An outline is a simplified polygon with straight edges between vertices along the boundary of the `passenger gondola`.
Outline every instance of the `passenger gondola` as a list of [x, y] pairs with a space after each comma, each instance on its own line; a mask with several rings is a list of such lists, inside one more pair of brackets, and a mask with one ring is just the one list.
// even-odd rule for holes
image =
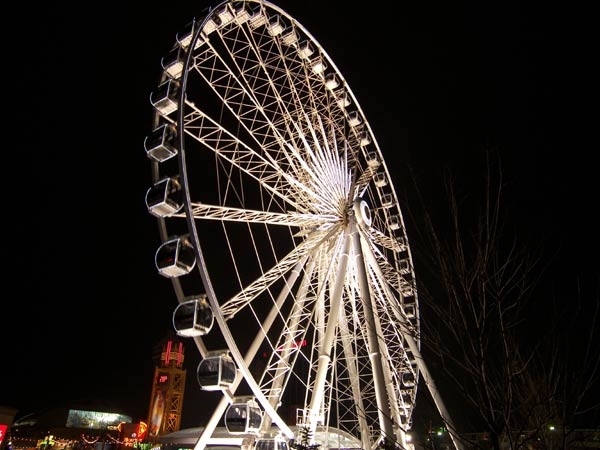
[[262, 420], [262, 412], [258, 404], [252, 397], [244, 397], [235, 399], [225, 412], [225, 424], [227, 429], [230, 434], [256, 434], [259, 432]]
[[176, 128], [173, 124], [164, 123], [156, 128], [145, 138], [144, 147], [148, 157], [158, 162], [163, 162], [177, 155], [178, 151], [177, 146], [178, 145]]
[[251, 450], [289, 450], [288, 440], [284, 437], [279, 435], [275, 437], [262, 437], [255, 439], [254, 444]]
[[186, 236], [178, 236], [167, 241], [162, 244], [157, 251], [155, 257], [155, 264], [160, 274], [168, 278], [177, 277], [189, 273], [195, 265], [196, 261], [194, 252], [191, 244]]
[[214, 321], [214, 317], [212, 309], [205, 295], [186, 299], [175, 308], [173, 315], [173, 325], [177, 335], [184, 337], [194, 337], [206, 335], [211, 329]]
[[156, 217], [168, 217], [180, 211], [183, 206], [181, 185], [180, 184], [178, 178], [165, 177], [154, 184], [146, 193], [145, 201], [149, 212]]
[[178, 109], [178, 97], [180, 85], [178, 81], [172, 78], [168, 78], [158, 86], [157, 90], [151, 93], [150, 97], [150, 101], [154, 108], [162, 115], [167, 116]]
[[234, 362], [227, 350], [221, 350], [208, 352], [199, 364], [197, 368], [197, 380], [201, 388], [208, 391], [220, 390], [229, 388], [235, 380], [236, 372], [236, 367]]

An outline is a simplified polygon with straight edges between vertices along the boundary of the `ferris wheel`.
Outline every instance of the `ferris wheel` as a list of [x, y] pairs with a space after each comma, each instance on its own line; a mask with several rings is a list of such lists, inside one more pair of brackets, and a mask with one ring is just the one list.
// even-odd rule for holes
[[317, 436], [347, 436], [357, 448], [372, 449], [386, 440], [406, 447], [420, 376], [426, 376], [419, 352], [419, 309], [413, 264], [401, 210], [385, 160], [363, 110], [336, 64], [307, 29], [277, 5], [263, 0], [227, 1], [216, 5], [175, 36], [172, 51], [162, 58], [162, 78], [149, 98], [154, 110], [152, 129], [144, 144], [152, 169], [153, 184], [145, 194], [149, 212], [157, 218], [161, 242], [155, 256], [158, 272], [171, 280], [179, 303], [172, 316], [176, 332], [194, 339], [202, 357], [196, 376], [203, 389], [223, 395], [196, 448], [203, 448], [221, 419], [231, 434], [255, 434], [258, 440], [278, 435], [311, 444], [342, 448]]

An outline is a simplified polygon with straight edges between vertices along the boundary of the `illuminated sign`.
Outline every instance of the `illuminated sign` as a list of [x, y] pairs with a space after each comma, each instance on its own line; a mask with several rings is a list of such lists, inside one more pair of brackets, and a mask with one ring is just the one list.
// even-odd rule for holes
[[0, 424], [0, 446], [1, 446], [7, 432], [8, 425], [4, 424]]
[[[164, 361], [165, 365], [170, 366], [172, 359], [176, 367], [181, 367], [183, 362], [183, 343], [179, 341], [179, 343], [169, 340], [166, 345], [165, 349], [161, 355], [161, 360]], [[173, 348], [177, 345], [177, 349]]]
[[140, 422], [139, 424], [138, 431], [138, 439], [140, 440], [144, 440], [147, 434], [148, 429], [148, 425], [144, 422]]
[[160, 434], [163, 423], [163, 419], [165, 414], [166, 402], [166, 393], [161, 389], [157, 389], [155, 392], [152, 405], [149, 423], [149, 428], [148, 430], [149, 436], [156, 436]]
[[159, 375], [158, 379], [158, 383], [162, 384], [167, 382], [168, 380], [168, 375], [162, 374], [163, 375]]
[[131, 423], [133, 418], [121, 414], [101, 412], [80, 410], [69, 410], [67, 418], [66, 427], [75, 428], [98, 429], [116, 429], [121, 422]]

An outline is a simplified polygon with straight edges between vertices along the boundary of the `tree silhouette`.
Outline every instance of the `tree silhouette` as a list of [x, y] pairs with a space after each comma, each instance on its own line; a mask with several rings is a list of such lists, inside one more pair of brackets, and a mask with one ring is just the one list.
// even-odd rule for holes
[[[598, 291], [582, 300], [569, 303], [566, 310], [555, 309], [544, 321], [545, 327], [532, 332], [531, 312], [536, 310], [539, 281], [547, 266], [542, 246], [533, 248], [520, 242], [505, 201], [506, 189], [500, 159], [492, 150], [485, 153], [484, 173], [481, 186], [471, 187], [467, 193], [460, 190], [459, 178], [449, 171], [444, 174], [445, 199], [435, 211], [428, 208], [431, 203], [422, 194], [414, 177], [418, 206], [407, 208], [414, 226], [413, 245], [418, 277], [421, 312], [421, 338], [429, 365], [439, 381], [452, 392], [454, 416], [462, 419], [451, 432], [468, 448], [519, 449], [530, 448], [533, 443], [539, 448], [573, 448], [568, 436], [577, 424], [575, 419], [585, 413], [598, 419], [598, 402], [592, 396], [598, 384], [600, 353], [598, 338]], [[578, 348], [585, 349], [584, 358], [570, 359], [569, 344], [577, 330], [581, 332]], [[485, 432], [488, 439], [485, 443], [469, 438], [469, 432]], [[556, 436], [560, 425], [562, 439], [549, 439], [547, 435], [551, 423]], [[575, 328], [583, 316], [588, 319], [585, 327]], [[585, 306], [592, 306], [590, 311], [581, 310]], [[440, 215], [443, 206], [447, 214]]]

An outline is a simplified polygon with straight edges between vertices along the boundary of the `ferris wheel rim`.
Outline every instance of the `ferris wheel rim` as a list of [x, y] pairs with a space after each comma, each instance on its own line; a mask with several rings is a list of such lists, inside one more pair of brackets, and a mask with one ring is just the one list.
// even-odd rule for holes
[[[180, 172], [184, 189], [184, 200], [185, 216], [193, 243], [196, 256], [199, 262], [197, 265], [209, 299], [214, 309], [219, 311], [221, 307], [211, 281], [211, 274], [207, 271], [201, 244], [196, 227], [196, 218], [193, 213], [194, 203], [191, 198], [189, 186], [189, 181], [185, 156], [186, 151], [184, 138], [179, 140], [179, 156], [178, 156]], [[333, 61], [314, 37], [298, 22], [283, 10], [270, 2], [257, 0], [249, 0], [245, 2], [227, 0], [220, 3], [206, 15], [197, 30], [192, 41], [192, 46], [197, 41], [205, 23], [219, 8], [234, 3], [255, 3], [268, 6], [283, 14], [304, 32], [306, 36], [310, 38], [311, 42], [316, 43], [320, 51], [326, 58], [347, 89], [360, 113], [364, 117], [364, 113], [349, 86]], [[182, 88], [180, 93], [177, 125], [180, 129], [180, 136], [184, 135], [185, 129], [184, 112], [186, 99], [186, 87], [189, 68], [194, 52], [190, 51], [187, 56], [182, 76]], [[374, 135], [366, 119], [365, 122], [384, 170], [390, 184], [391, 178]], [[223, 333], [230, 336], [225, 339], [233, 342], [233, 337], [223, 317], [218, 313], [217, 319]], [[244, 367], [242, 354], [238, 352], [234, 356], [238, 365], [242, 365], [245, 377], [253, 378], [248, 369]], [[394, 208], [400, 210], [394, 189], [392, 189]], [[363, 216], [363, 222], [370, 227], [370, 217]], [[234, 344], [228, 344], [235, 354], [238, 347]], [[366, 215], [366, 210], [361, 204], [360, 214]], [[368, 239], [366, 233], [364, 239]], [[167, 235], [166, 231], [163, 236]]]

